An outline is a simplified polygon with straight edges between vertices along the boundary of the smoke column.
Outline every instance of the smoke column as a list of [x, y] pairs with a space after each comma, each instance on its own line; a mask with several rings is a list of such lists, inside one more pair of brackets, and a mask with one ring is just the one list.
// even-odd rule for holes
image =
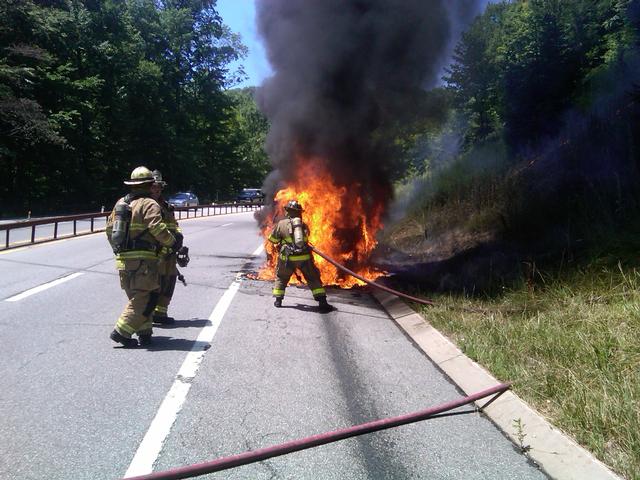
[[[274, 75], [265, 81], [258, 93], [258, 104], [271, 123], [266, 148], [274, 168], [263, 187], [268, 199], [295, 178], [299, 170], [300, 158], [310, 159], [332, 175], [336, 183], [357, 197], [365, 209], [384, 210], [392, 196], [390, 143], [393, 139], [387, 127], [401, 121], [420, 90], [434, 86], [451, 49], [452, 35], [458, 33], [486, 1], [477, 0], [256, 0], [258, 30], [264, 41]], [[265, 208], [264, 216], [272, 212]]]
[[271, 194], [295, 173], [295, 154], [323, 158], [338, 181], [350, 187], [358, 183], [365, 197], [371, 193], [388, 199], [390, 192], [388, 169], [391, 163], [384, 140], [375, 136], [378, 129], [401, 118], [413, 91], [434, 85], [450, 44], [452, 30], [459, 30], [459, 24], [466, 24], [479, 8], [474, 0], [256, 0], [259, 31], [265, 42], [269, 60], [275, 73], [265, 82], [259, 94], [259, 106], [272, 123], [267, 142], [267, 150], [274, 169], [265, 186], [266, 193]]

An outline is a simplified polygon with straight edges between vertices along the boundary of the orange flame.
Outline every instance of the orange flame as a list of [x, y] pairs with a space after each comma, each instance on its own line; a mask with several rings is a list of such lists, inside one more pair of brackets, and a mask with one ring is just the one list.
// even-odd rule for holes
[[[359, 195], [360, 185], [350, 187], [338, 186], [330, 174], [322, 167], [323, 163], [317, 159], [299, 159], [296, 179], [285, 188], [278, 191], [275, 197], [277, 209], [262, 230], [269, 259], [258, 274], [260, 279], [274, 279], [277, 259], [275, 248], [267, 239], [274, 225], [284, 214], [284, 206], [290, 200], [297, 199], [304, 209], [302, 219], [310, 227], [309, 243], [341, 264], [346, 266], [360, 275], [372, 280], [385, 273], [367, 266], [370, 255], [377, 244], [375, 235], [381, 227], [382, 205], [374, 205], [364, 209], [363, 200]], [[320, 271], [323, 284], [349, 288], [364, 283], [344, 273], [322, 258], [314, 254], [314, 261]], [[294, 276], [291, 283], [295, 283]]]

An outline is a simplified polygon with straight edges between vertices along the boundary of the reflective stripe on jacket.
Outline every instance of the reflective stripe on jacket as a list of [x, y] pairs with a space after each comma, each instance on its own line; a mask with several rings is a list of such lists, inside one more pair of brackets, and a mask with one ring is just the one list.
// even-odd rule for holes
[[[269, 241], [275, 244], [282, 243], [294, 245], [292, 219], [286, 218], [279, 221], [274, 227], [268, 238]], [[304, 241], [308, 243], [309, 228], [303, 221], [304, 237]]]
[[[151, 248], [144, 248], [136, 247], [130, 250], [124, 250], [116, 255], [118, 269], [127, 260], [156, 260], [161, 246], [170, 246], [174, 244], [175, 238], [163, 220], [160, 205], [150, 197], [141, 197], [130, 201], [131, 213], [131, 219], [129, 227], [129, 241], [133, 246], [137, 240], [142, 244], [147, 244]], [[115, 209], [108, 218], [106, 232], [110, 238], [115, 213]], [[125, 201], [121, 198], [118, 202]]]

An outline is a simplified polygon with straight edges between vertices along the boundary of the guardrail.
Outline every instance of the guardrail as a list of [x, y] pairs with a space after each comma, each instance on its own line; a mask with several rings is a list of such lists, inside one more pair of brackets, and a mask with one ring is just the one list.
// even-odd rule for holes
[[[110, 214], [99, 212], [83, 214], [53, 217], [0, 224], [0, 232], [4, 231], [4, 246], [0, 246], [0, 250], [4, 250], [32, 244], [85, 235], [103, 231], [106, 227], [106, 219]], [[203, 205], [175, 208], [175, 213], [178, 220], [245, 212], [261, 208], [263, 204], [243, 203], [228, 203], [226, 204]], [[14, 232], [18, 238], [11, 241], [10, 232]]]

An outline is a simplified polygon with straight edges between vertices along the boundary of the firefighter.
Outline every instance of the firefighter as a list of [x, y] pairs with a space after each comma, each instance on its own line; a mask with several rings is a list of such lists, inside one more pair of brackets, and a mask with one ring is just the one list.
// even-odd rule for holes
[[[168, 316], [168, 308], [172, 298], [179, 273], [177, 268], [178, 256], [178, 252], [166, 247], [162, 247], [159, 263], [160, 291], [159, 297], [153, 313], [153, 323], [160, 324], [171, 324], [175, 323], [175, 318]], [[176, 233], [182, 234], [174, 215], [174, 208], [162, 197], [162, 190], [167, 184], [163, 181], [161, 172], [155, 169], [152, 173], [155, 180], [151, 187], [152, 198], [157, 201], [161, 208], [163, 220], [169, 231], [176, 235]], [[185, 259], [181, 261], [181, 266], [185, 267], [188, 262], [188, 255]], [[181, 258], [184, 251], [186, 247], [182, 245], [180, 254]]]
[[327, 301], [326, 292], [322, 284], [319, 271], [314, 263], [308, 244], [309, 229], [301, 218], [303, 210], [299, 202], [295, 200], [290, 200], [285, 207], [286, 218], [279, 221], [275, 226], [269, 237], [269, 241], [280, 246], [278, 256], [276, 271], [276, 277], [273, 292], [275, 298], [274, 306], [280, 309], [285, 294], [285, 290], [291, 276], [297, 269], [301, 271], [314, 297], [319, 303], [320, 311], [324, 313], [334, 309]]
[[[172, 234], [163, 221], [160, 205], [151, 197], [151, 187], [155, 181], [151, 171], [144, 166], [134, 168], [129, 180], [123, 183], [131, 187], [131, 192], [117, 202], [107, 221], [106, 233], [116, 256], [116, 266], [119, 272], [121, 288], [125, 291], [129, 300], [110, 335], [112, 340], [127, 347], [135, 347], [139, 344], [145, 347], [151, 343], [152, 331], [152, 314], [159, 296], [159, 277], [158, 273], [159, 253], [162, 247], [169, 247], [177, 251], [183, 242], [180, 233]], [[133, 333], [138, 336], [138, 341], [132, 338]]]

